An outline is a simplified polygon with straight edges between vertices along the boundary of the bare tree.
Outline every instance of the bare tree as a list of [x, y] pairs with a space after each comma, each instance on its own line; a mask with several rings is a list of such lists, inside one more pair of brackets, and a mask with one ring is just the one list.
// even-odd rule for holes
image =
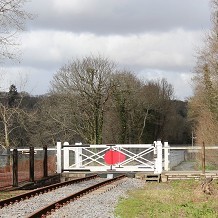
[[[135, 140], [133, 136], [136, 129], [137, 128], [133, 125], [133, 121], [137, 112], [139, 108], [140, 96], [140, 90], [142, 86], [142, 82], [132, 73], [127, 71], [120, 71], [113, 75], [113, 85], [112, 98], [110, 102], [112, 107], [110, 107], [110, 112], [107, 119], [108, 121], [111, 120], [111, 124], [109, 124], [112, 132], [116, 132], [116, 134], [111, 134], [117, 136], [116, 142], [123, 143], [121, 144], [127, 143], [131, 143]], [[116, 116], [112, 115], [115, 111]], [[137, 127], [141, 124], [137, 123]]]
[[[164, 131], [160, 132], [164, 127], [166, 118], [170, 112], [170, 102], [173, 96], [173, 89], [171, 85], [164, 79], [157, 81], [148, 81], [144, 82], [138, 78], [132, 72], [122, 71], [124, 72], [119, 72], [113, 75], [113, 84], [112, 101], [113, 109], [116, 113], [116, 115], [111, 110], [109, 115], [107, 115], [107, 122], [109, 122], [109, 119], [114, 119], [109, 123], [111, 123], [110, 128], [112, 132], [116, 132], [116, 134], [110, 134], [118, 136], [118, 138], [114, 140], [120, 143], [142, 143], [146, 141], [153, 141], [155, 136], [159, 135], [163, 136]], [[152, 126], [156, 126], [151, 128], [156, 134], [151, 134], [148, 128]], [[156, 124], [151, 124], [151, 120], [155, 123]], [[107, 127], [107, 132], [109, 131], [109, 127]]]
[[196, 133], [197, 143], [202, 143], [203, 140], [207, 144], [214, 144], [218, 143], [216, 134], [217, 130], [218, 122], [218, 109], [217, 111], [218, 103], [218, 47], [218, 0], [211, 0], [212, 6], [212, 28], [210, 32], [206, 36], [204, 47], [198, 52], [198, 60], [194, 70], [196, 74], [193, 79], [195, 87], [194, 94], [190, 101], [190, 112], [191, 118], [195, 120], [196, 125]]
[[[70, 107], [72, 112], [74, 123], [72, 123], [76, 132], [84, 138], [86, 142], [100, 144], [102, 141], [102, 133], [104, 118], [105, 109], [106, 103], [109, 98], [111, 87], [111, 82], [110, 78], [115, 66], [114, 63], [105, 58], [101, 57], [92, 57], [86, 57], [81, 60], [75, 60], [61, 68], [54, 77], [52, 83], [52, 89], [53, 93], [60, 94], [64, 95], [65, 102], [66, 102], [65, 106], [69, 108]], [[73, 104], [70, 99], [74, 99]]]
[[37, 106], [37, 112], [31, 124], [31, 128], [32, 130], [30, 139], [30, 143], [39, 145], [52, 144], [54, 145], [58, 140], [70, 141], [73, 143], [80, 141], [83, 141], [79, 135], [79, 131], [77, 131], [77, 125], [75, 117], [77, 114], [79, 117], [79, 113], [76, 112], [76, 108], [77, 102], [76, 98], [72, 97], [73, 95], [53, 93], [53, 94], [42, 96], [39, 100]]
[[33, 16], [24, 9], [24, 7], [25, 3], [29, 1], [27, 0], [0, 0], [0, 60], [8, 59], [12, 59], [16, 57], [17, 51], [17, 45], [19, 44], [17, 39], [18, 35], [19, 32], [24, 30], [26, 20], [31, 19]]
[[[198, 60], [194, 69], [195, 75], [193, 79], [194, 85], [194, 96], [190, 99], [189, 108], [190, 119], [192, 119], [195, 125], [195, 131], [196, 143], [201, 145], [204, 140], [206, 146], [208, 145], [212, 146], [218, 143], [217, 135], [218, 127], [218, 0], [211, 0], [211, 15], [212, 27], [210, 31], [206, 34], [204, 43], [204, 47], [198, 51]], [[215, 156], [213, 151], [207, 151], [206, 156], [207, 164], [214, 166], [218, 164], [217, 157]]]

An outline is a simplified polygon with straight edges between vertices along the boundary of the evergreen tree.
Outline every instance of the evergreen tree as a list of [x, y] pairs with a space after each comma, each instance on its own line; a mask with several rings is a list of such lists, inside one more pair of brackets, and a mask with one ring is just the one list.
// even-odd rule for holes
[[8, 96], [8, 106], [11, 108], [16, 106], [17, 105], [17, 101], [19, 97], [19, 96], [16, 86], [13, 84], [12, 84], [9, 89]]

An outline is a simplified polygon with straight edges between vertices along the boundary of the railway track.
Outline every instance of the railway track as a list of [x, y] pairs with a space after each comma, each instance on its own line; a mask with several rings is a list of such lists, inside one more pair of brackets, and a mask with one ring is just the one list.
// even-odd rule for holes
[[[97, 175], [91, 176], [74, 180], [56, 184], [35, 190], [24, 194], [0, 201], [0, 207], [3, 209], [0, 209], [0, 217], [7, 217], [7, 209], [11, 213], [12, 210], [15, 213], [10, 215], [10, 217], [45, 217], [63, 206], [79, 198], [107, 185], [115, 182], [125, 177], [124, 175], [111, 179], [104, 179], [100, 178]], [[48, 197], [45, 197], [46, 194], [49, 195], [52, 200], [47, 200]], [[37, 207], [33, 204], [38, 204], [40, 201], [41, 205]], [[63, 196], [62, 192], [66, 192], [68, 193]], [[67, 185], [67, 191], [63, 190]], [[106, 189], [111, 189], [111, 185], [110, 186]], [[77, 183], [78, 187], [74, 185]]]
[[7, 199], [3, 200], [0, 201], [0, 209], [5, 206], [25, 200], [38, 195], [41, 194], [46, 193], [65, 186], [81, 182], [93, 179], [98, 177], [98, 175], [96, 174], [91, 176], [86, 177], [63, 182], [54, 184], [52, 185], [47, 186], [30, 191], [23, 194], [18, 195]]

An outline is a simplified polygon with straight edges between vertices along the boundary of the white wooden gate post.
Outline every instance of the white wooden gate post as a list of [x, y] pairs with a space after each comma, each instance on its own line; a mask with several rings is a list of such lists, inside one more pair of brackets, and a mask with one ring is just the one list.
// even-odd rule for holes
[[[69, 162], [69, 147], [64, 147], [63, 150], [64, 165], [64, 170], [69, 168], [70, 163]], [[66, 146], [70, 144], [68, 142], [63, 142], [65, 143], [62, 145]]]
[[154, 173], [156, 174], [158, 174], [162, 173], [162, 144], [160, 140], [159, 139], [156, 143], [157, 156], [155, 162], [155, 168]]
[[[75, 150], [75, 162], [76, 168], [81, 168], [82, 166], [82, 148], [78, 147], [76, 147]], [[75, 145], [83, 146], [82, 145], [82, 143], [75, 143]]]
[[165, 171], [169, 171], [170, 170], [169, 165], [169, 154], [170, 148], [169, 150], [170, 147], [168, 143], [169, 142], [164, 142], [164, 169]]
[[56, 168], [57, 173], [62, 173], [62, 160], [61, 149], [62, 145], [61, 147], [61, 142], [57, 142], [57, 155], [56, 153], [57, 157]]

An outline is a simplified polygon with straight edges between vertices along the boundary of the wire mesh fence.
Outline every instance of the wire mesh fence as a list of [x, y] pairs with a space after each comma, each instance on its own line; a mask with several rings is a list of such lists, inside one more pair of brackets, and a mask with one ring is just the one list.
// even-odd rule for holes
[[[170, 150], [169, 159], [169, 169], [172, 171], [200, 171], [204, 170], [209, 171], [214, 170], [218, 170], [218, 147], [216, 146], [211, 147], [207, 146], [205, 147], [205, 151], [203, 151], [202, 146], [198, 146], [191, 148], [193, 147], [185, 147], [188, 149], [181, 149], [174, 149], [177, 147], [173, 146]], [[204, 168], [206, 169], [201, 169]]]

